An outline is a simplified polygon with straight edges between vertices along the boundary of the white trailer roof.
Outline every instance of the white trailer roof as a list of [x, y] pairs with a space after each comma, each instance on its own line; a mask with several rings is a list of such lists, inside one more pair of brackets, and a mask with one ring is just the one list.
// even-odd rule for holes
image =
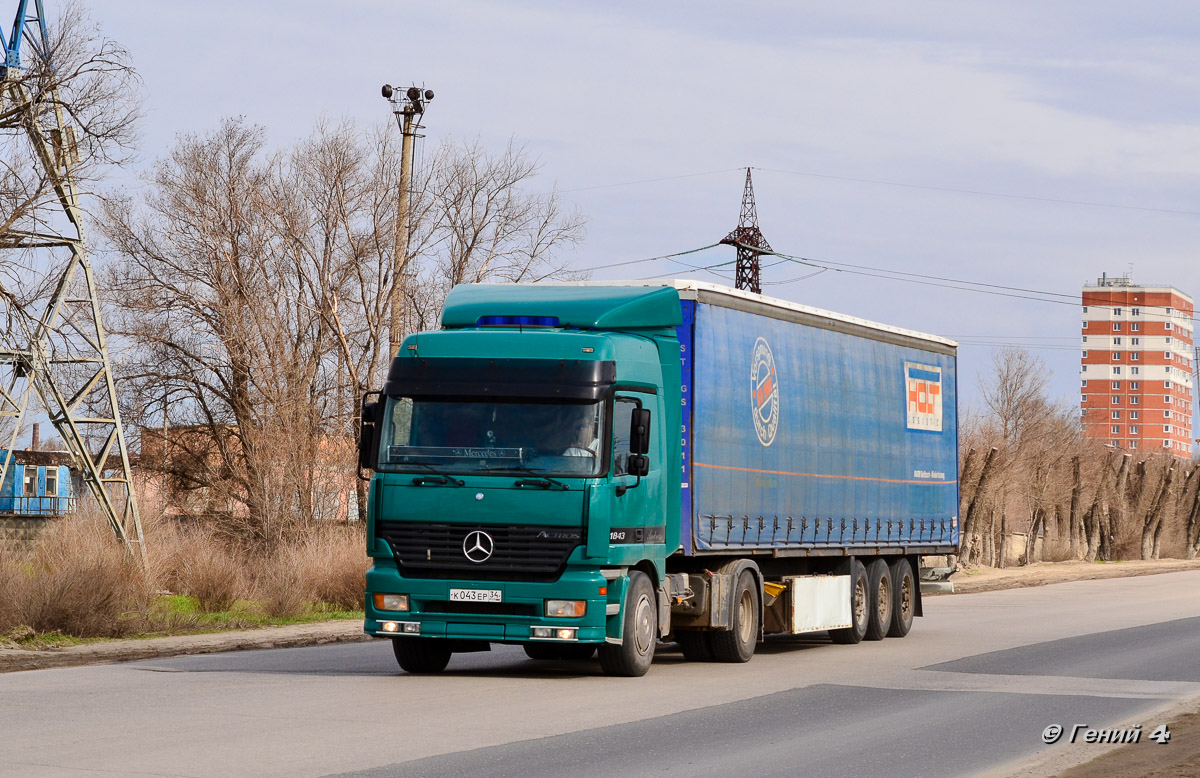
[[944, 337], [876, 322], [772, 297], [713, 283], [686, 279], [664, 279], [658, 280], [566, 282], [561, 285], [662, 287], [667, 286], [675, 288], [683, 299], [699, 300], [703, 297], [713, 296], [746, 303], [756, 304], [789, 312], [842, 323], [855, 327], [896, 336], [921, 340], [957, 349], [957, 342]]

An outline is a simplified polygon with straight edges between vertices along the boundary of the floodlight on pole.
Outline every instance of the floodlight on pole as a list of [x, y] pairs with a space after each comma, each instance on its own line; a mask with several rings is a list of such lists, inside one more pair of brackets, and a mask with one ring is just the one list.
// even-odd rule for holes
[[421, 137], [418, 132], [422, 127], [419, 120], [424, 114], [426, 106], [434, 97], [433, 90], [414, 85], [402, 90], [385, 83], [381, 90], [381, 95], [391, 103], [393, 112], [402, 135], [402, 148], [396, 224], [392, 266], [392, 284], [390, 297], [389, 342], [390, 356], [394, 356], [399, 352], [404, 332], [404, 279], [408, 262], [409, 230], [409, 205], [414, 138]]

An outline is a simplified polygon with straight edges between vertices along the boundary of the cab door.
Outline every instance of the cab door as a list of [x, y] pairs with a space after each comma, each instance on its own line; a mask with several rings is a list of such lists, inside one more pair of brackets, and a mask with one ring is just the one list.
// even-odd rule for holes
[[[665, 529], [656, 509], [662, 486], [662, 467], [661, 410], [658, 406], [658, 395], [628, 391], [618, 391], [614, 397], [612, 418], [611, 485], [610, 530], [609, 534], [610, 560], [617, 564], [632, 564], [644, 558], [657, 556], [642, 547], [649, 544], [664, 543]], [[640, 478], [629, 473], [628, 462], [630, 454], [630, 428], [633, 409], [646, 408], [652, 412], [649, 456], [649, 474]]]

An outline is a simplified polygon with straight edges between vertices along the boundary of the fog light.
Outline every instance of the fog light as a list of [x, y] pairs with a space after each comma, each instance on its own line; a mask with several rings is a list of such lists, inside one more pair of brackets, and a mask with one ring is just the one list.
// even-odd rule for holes
[[395, 622], [383, 622], [380, 627], [381, 631], [385, 632], [394, 633], [399, 630], [399, 625]]
[[586, 601], [574, 600], [545, 600], [545, 616], [555, 618], [576, 618], [584, 616], [586, 612]]
[[535, 639], [558, 640], [577, 640], [577, 628], [535, 627], [531, 627], [531, 638]]
[[409, 601], [409, 596], [406, 594], [382, 594], [378, 593], [373, 595], [373, 599], [374, 605], [377, 610], [385, 611], [406, 612], [410, 610]]
[[420, 623], [416, 622], [401, 622], [402, 631], [407, 634], [420, 634]]

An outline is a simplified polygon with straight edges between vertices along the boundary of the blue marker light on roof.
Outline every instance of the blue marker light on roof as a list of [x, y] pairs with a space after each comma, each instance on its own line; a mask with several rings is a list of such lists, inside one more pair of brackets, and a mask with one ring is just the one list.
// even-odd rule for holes
[[480, 316], [476, 322], [476, 326], [517, 326], [540, 327], [559, 327], [559, 317], [545, 316]]

